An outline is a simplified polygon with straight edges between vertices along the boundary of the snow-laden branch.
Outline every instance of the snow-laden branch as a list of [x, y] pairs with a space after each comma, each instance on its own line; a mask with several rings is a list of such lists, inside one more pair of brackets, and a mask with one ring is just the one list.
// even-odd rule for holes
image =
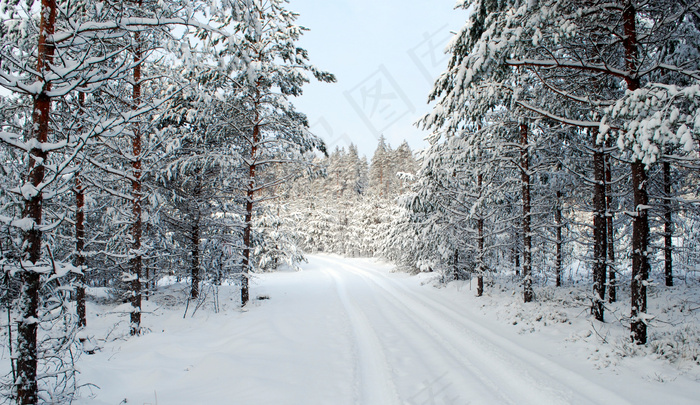
[[554, 59], [544, 59], [540, 60], [536, 59], [507, 59], [506, 64], [513, 66], [540, 67], [547, 68], [563, 68], [590, 71], [604, 73], [623, 78], [632, 78], [632, 73], [630, 72], [610, 67], [606, 65], [588, 64], [580, 62], [565, 62]]
[[609, 126], [603, 122], [593, 121], [575, 120], [562, 117], [537, 107], [531, 105], [523, 101], [518, 100], [514, 102], [523, 108], [536, 113], [544, 117], [560, 123], [582, 128], [598, 128], [602, 135], [611, 129], [618, 130], [619, 128]]

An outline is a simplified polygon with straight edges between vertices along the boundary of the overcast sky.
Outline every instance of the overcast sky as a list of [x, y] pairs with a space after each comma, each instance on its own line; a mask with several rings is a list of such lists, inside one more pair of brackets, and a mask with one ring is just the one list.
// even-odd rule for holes
[[321, 69], [334, 73], [339, 81], [334, 84], [311, 83], [305, 87], [303, 96], [293, 100], [298, 110], [308, 115], [312, 131], [323, 138], [331, 150], [337, 146], [346, 147], [351, 143], [358, 145], [361, 154], [371, 157], [376, 147], [379, 135], [383, 133], [392, 147], [397, 147], [405, 138], [414, 149], [426, 146], [423, 140], [427, 134], [412, 124], [430, 109], [426, 102], [434, 80], [446, 67], [448, 57], [443, 51], [453, 32], [459, 30], [466, 20], [466, 11], [453, 9], [455, 0], [291, 0], [287, 8], [301, 14], [298, 23], [310, 29], [302, 38], [301, 45], [309, 51], [311, 62]]

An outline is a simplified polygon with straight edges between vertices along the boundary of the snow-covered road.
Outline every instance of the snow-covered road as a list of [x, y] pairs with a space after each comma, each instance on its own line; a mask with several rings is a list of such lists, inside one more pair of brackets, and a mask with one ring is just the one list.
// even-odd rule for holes
[[323, 272], [331, 276], [353, 331], [356, 394], [355, 402], [365, 404], [435, 403], [516, 404], [626, 404], [625, 399], [542, 356], [522, 348], [507, 339], [492, 332], [467, 316], [468, 311], [459, 310], [438, 295], [412, 289], [395, 277], [371, 267], [325, 257], [319, 257], [314, 260]]
[[[86, 403], [173, 404], [417, 404], [610, 404], [645, 403], [661, 394], [657, 390], [645, 395], [648, 383], [633, 376], [619, 376], [607, 370], [597, 372], [586, 362], [568, 361], [559, 346], [523, 345], [522, 336], [487, 322], [483, 317], [460, 305], [453, 294], [424, 285], [403, 274], [389, 273], [390, 266], [363, 259], [346, 259], [333, 256], [312, 256], [302, 272], [286, 272], [264, 275], [253, 284], [253, 296], [269, 296], [269, 300], [255, 300], [246, 311], [236, 311], [232, 301], [227, 312], [216, 314], [203, 310], [194, 317], [183, 320], [181, 312], [150, 316], [151, 332], [140, 338], [107, 344], [100, 353], [82, 358], [83, 380], [100, 385], [96, 398]], [[681, 395], [665, 403], [693, 403], [694, 397]]]

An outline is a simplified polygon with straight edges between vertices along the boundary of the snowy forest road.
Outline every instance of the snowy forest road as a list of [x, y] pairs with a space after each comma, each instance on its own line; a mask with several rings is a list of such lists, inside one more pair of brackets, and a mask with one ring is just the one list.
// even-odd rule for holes
[[452, 308], [449, 301], [441, 301], [439, 295], [425, 295], [425, 289], [416, 292], [399, 280], [373, 268], [331, 257], [314, 257], [312, 265], [331, 275], [350, 322], [355, 344], [356, 403], [365, 404], [467, 404], [627, 404], [625, 399], [540, 355], [529, 351], [479, 325], [464, 312]]
[[212, 286], [203, 287], [203, 304], [184, 318], [181, 297], [188, 292], [186, 282], [162, 286], [144, 305], [147, 333], [137, 338], [128, 338], [126, 315], [90, 302], [88, 330], [100, 347], [94, 354], [80, 357], [81, 382], [94, 384], [94, 398], [83, 397], [76, 405], [152, 404], [169, 405], [223, 404], [288, 405], [367, 405], [616, 404], [696, 404], [698, 383], [654, 382], [641, 358], [633, 364], [646, 372], [641, 374], [624, 367], [598, 368], [587, 349], [567, 343], [561, 322], [550, 327], [555, 336], [522, 332], [522, 328], [485, 316], [480, 307], [485, 300], [474, 297], [474, 292], [455, 285], [440, 289], [424, 284], [432, 275], [413, 276], [391, 272], [392, 266], [372, 259], [350, 259], [327, 255], [312, 255], [299, 272], [283, 271], [256, 275], [251, 281], [252, 300], [243, 310], [239, 306], [237, 285], [220, 287], [221, 312], [215, 312], [211, 304]]

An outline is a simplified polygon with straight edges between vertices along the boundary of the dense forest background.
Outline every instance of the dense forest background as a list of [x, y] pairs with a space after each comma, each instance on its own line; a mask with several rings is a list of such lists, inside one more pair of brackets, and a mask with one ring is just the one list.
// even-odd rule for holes
[[142, 335], [142, 306], [166, 275], [187, 284], [186, 304], [204, 302], [203, 290], [225, 285], [240, 289], [240, 306], [250, 302], [249, 280], [257, 273], [300, 264], [306, 252], [385, 258], [406, 272], [435, 272], [442, 282], [475, 279], [477, 297], [506, 277], [518, 284], [518, 301], [535, 302], [540, 288], [586, 286], [586, 304], [596, 322], [605, 322], [609, 306], [624, 299], [630, 313], [622, 320], [636, 345], [648, 341], [648, 288], [697, 287], [700, 251], [700, 3], [682, 0], [573, 2], [568, 0], [514, 1], [477, 0], [458, 3], [470, 16], [447, 48], [451, 58], [429, 97], [433, 112], [415, 119], [430, 141], [424, 150], [412, 151], [405, 142], [394, 149], [381, 138], [372, 159], [359, 156], [355, 146], [328, 151], [323, 141], [309, 131], [306, 116], [291, 103], [309, 81], [336, 82], [335, 75], [315, 67], [297, 42], [306, 29], [295, 24], [296, 16], [283, 0], [163, 1], [140, 0], [124, 2], [0, 0], [0, 205], [0, 304], [8, 316], [3, 335], [12, 356], [2, 396], [19, 404], [68, 402], [76, 394], [74, 352], [80, 352], [81, 331], [86, 325], [86, 293], [90, 287], [107, 287], [128, 315], [130, 336]]

